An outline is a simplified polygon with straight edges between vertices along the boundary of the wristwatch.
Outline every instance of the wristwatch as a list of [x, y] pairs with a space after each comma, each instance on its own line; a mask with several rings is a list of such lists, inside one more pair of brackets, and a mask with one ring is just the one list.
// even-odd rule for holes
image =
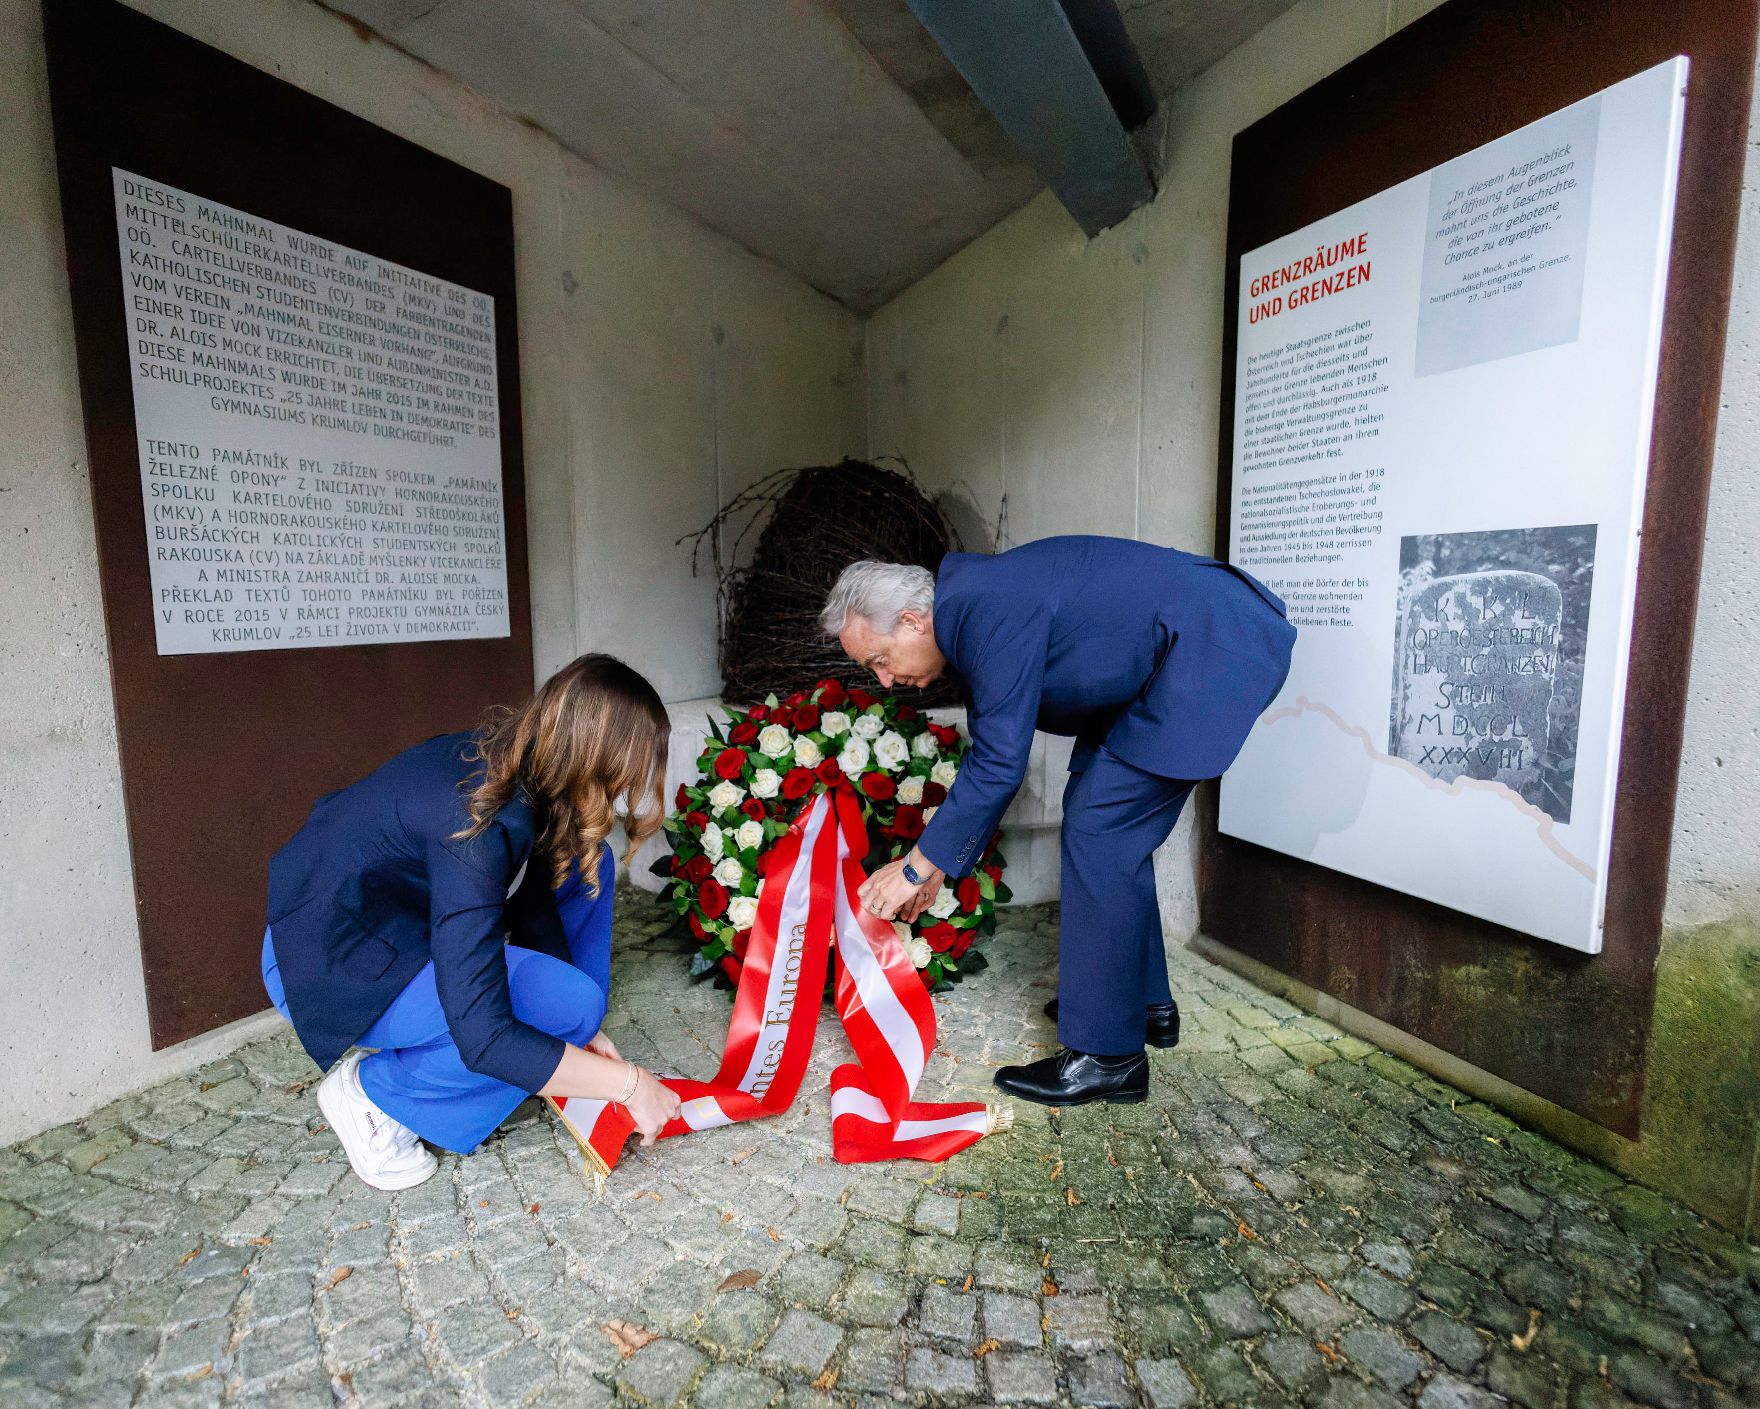
[[903, 863], [902, 874], [913, 885], [920, 886], [924, 884], [925, 878], [917, 872], [908, 859]]

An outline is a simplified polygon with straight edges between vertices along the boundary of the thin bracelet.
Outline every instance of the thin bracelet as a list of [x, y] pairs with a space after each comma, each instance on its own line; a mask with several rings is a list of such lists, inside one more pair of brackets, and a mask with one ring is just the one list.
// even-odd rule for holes
[[618, 1096], [614, 1098], [614, 1103], [626, 1105], [633, 1096], [639, 1084], [639, 1070], [633, 1062], [625, 1060], [629, 1073], [625, 1083]]

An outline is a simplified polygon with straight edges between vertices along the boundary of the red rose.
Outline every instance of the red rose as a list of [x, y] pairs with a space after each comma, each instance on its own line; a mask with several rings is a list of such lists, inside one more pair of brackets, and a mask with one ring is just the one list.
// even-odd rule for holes
[[692, 885], [701, 885], [710, 878], [714, 866], [706, 855], [698, 854], [684, 863], [683, 874]]
[[739, 806], [742, 813], [753, 820], [762, 821], [765, 816], [765, 806], [761, 800], [754, 798], [749, 798]]
[[955, 945], [960, 933], [956, 928], [946, 921], [940, 921], [921, 933], [922, 937], [928, 944], [931, 950], [936, 953], [946, 953]]
[[982, 868], [991, 880], [993, 884], [1000, 884], [1003, 873], [1001, 865], [989, 864]]
[[759, 730], [757, 723], [746, 721], [735, 726], [729, 731], [728, 740], [729, 744], [742, 746], [753, 742], [758, 738]]
[[920, 712], [915, 708], [908, 706], [899, 706], [897, 710], [897, 716], [900, 721], [913, 721], [920, 717]]
[[922, 835], [924, 827], [921, 807], [908, 804], [899, 804], [892, 829], [895, 835], [908, 840], [914, 840]]
[[687, 827], [698, 832], [704, 831], [708, 823], [708, 817], [703, 812], [694, 810], [687, 813], [684, 820]]
[[889, 801], [896, 795], [896, 783], [883, 772], [876, 771], [864, 775], [861, 781], [861, 791], [875, 801]]
[[709, 936], [694, 911], [689, 911], [687, 915], [689, 927], [696, 938], [701, 942], [707, 942]]
[[784, 702], [790, 709], [805, 702], [807, 696], [805, 691], [796, 691], [788, 697]]
[[784, 707], [779, 706], [769, 711], [769, 723], [788, 728], [792, 727], [792, 712]]
[[754, 873], [761, 879], [766, 876], [776, 852], [773, 848], [760, 852], [757, 856], [754, 863]]
[[719, 966], [724, 974], [735, 984], [739, 983], [743, 966], [737, 958], [730, 954], [722, 956], [719, 962]]
[[976, 877], [969, 875], [959, 880], [956, 889], [956, 897], [963, 912], [969, 914], [977, 909], [982, 898], [980, 887]]
[[815, 771], [819, 781], [829, 784], [834, 784], [838, 782], [842, 775], [841, 769], [835, 758], [827, 758], [820, 763]]
[[750, 927], [737, 931], [732, 942], [732, 950], [734, 955], [743, 961], [749, 942], [751, 932]]
[[747, 757], [743, 750], [736, 748], [726, 748], [717, 755], [713, 765], [714, 771], [721, 779], [728, 780], [737, 779], [746, 765]]
[[805, 704], [792, 711], [793, 726], [796, 731], [805, 732], [817, 728], [820, 722], [821, 712], [819, 707], [811, 704]]
[[729, 898], [725, 887], [711, 876], [702, 882], [698, 892], [697, 900], [705, 916], [711, 920], [720, 918], [727, 910]]
[[768, 713], [766, 706], [759, 705], [752, 708], [748, 711], [747, 719], [756, 722], [762, 722], [766, 720]]
[[681, 783], [678, 788], [675, 798], [675, 810], [684, 810], [688, 805], [688, 797], [686, 785]]
[[931, 723], [928, 726], [929, 731], [943, 748], [951, 748], [957, 743], [959, 735], [955, 727]]
[[950, 952], [950, 957], [957, 962], [970, 949], [977, 936], [977, 932], [974, 928], [961, 931]]
[[929, 780], [924, 784], [923, 795], [923, 806], [938, 806], [945, 801], [947, 794], [947, 789], [944, 785]]
[[840, 683], [834, 680], [828, 679], [820, 682], [818, 689], [818, 704], [822, 710], [838, 710], [848, 697], [848, 693]]
[[864, 712], [876, 703], [875, 697], [866, 691], [859, 688], [851, 688], [848, 692], [848, 702], [857, 713]]
[[785, 776], [781, 785], [781, 792], [783, 797], [790, 800], [796, 800], [804, 796], [813, 789], [816, 779], [813, 771], [805, 767], [798, 766], [791, 769]]

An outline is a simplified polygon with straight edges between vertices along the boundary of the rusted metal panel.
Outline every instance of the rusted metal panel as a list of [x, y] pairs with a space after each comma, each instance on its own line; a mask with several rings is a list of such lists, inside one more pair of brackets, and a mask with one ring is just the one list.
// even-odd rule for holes
[[[267, 1007], [258, 971], [268, 857], [295, 830], [316, 797], [362, 775], [398, 749], [442, 731], [469, 726], [486, 706], [526, 695], [532, 683], [511, 194], [496, 184], [109, 0], [48, 0], [45, 19], [70, 284], [152, 1043], [160, 1048]], [[113, 165], [490, 294], [496, 302], [499, 402], [511, 634], [504, 639], [159, 657], [156, 650], [111, 173]]]
[[[1441, 7], [1237, 136], [1234, 143], [1227, 268], [1244, 253], [1680, 53], [1692, 59], [1615, 812], [1603, 953], [1590, 957], [1217, 833], [1213, 789], [1202, 807], [1201, 919], [1205, 931], [1228, 945], [1612, 1130], [1636, 1136], [1664, 901], [1745, 149], [1759, 7], [1754, 0], [1459, 0]], [[1232, 426], [1238, 289], [1232, 278], [1227, 291], [1221, 425]], [[1227, 552], [1233, 447], [1226, 435], [1220, 448], [1218, 552]], [[1437, 865], [1474, 866], [1467, 848]]]

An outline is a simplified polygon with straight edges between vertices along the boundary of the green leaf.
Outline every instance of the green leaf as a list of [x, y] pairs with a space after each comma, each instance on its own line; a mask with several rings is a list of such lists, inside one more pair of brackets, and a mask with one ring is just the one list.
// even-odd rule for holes
[[980, 871], [976, 874], [981, 898], [988, 901], [994, 901], [996, 894], [996, 885], [987, 872]]
[[995, 900], [1000, 905], [1006, 905], [1013, 901], [1013, 892], [1006, 884], [998, 882], [996, 886], [995, 893]]
[[962, 962], [964, 963], [966, 972], [971, 975], [980, 972], [989, 967], [989, 962], [982, 952], [975, 948], [968, 951]]
[[765, 703], [766, 707], [773, 710], [779, 703], [779, 697], [773, 692], [766, 696]]
[[716, 922], [713, 929], [723, 943], [728, 946], [726, 952], [731, 952], [732, 941], [737, 933], [731, 924], [723, 922]]
[[690, 908], [690, 902], [688, 897], [681, 893], [675, 896], [673, 902], [673, 907], [676, 913], [683, 916]]
[[712, 716], [706, 716], [709, 735], [718, 743], [725, 745], [726, 739], [721, 727]]

